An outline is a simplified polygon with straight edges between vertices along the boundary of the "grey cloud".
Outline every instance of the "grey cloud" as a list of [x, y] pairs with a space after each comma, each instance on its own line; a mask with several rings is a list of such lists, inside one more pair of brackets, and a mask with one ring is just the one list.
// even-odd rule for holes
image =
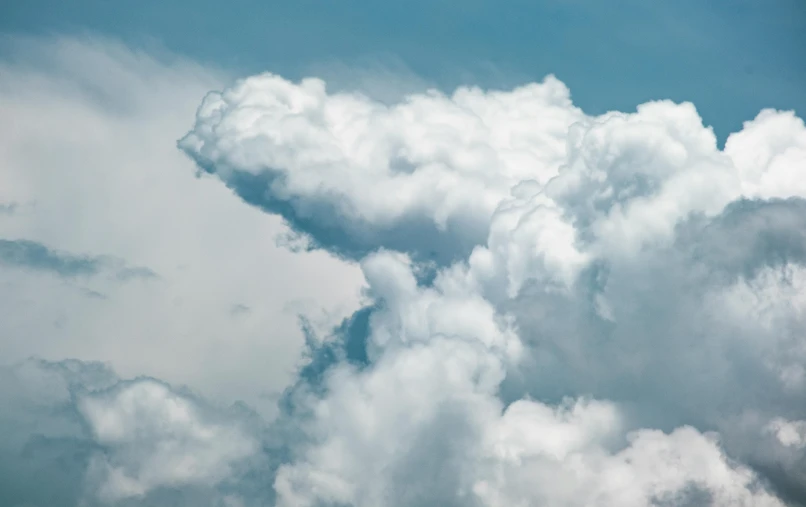
[[40, 243], [24, 240], [14, 240], [0, 239], [0, 260], [8, 265], [28, 268], [52, 272], [61, 276], [96, 275], [100, 271], [102, 262], [96, 258], [84, 256], [77, 256], [53, 251]]
[[788, 199], [754, 200], [743, 199], [731, 203], [720, 216], [711, 221], [697, 217], [679, 226], [677, 235], [680, 248], [687, 249], [692, 263], [704, 263], [716, 273], [722, 273], [733, 278], [740, 277], [750, 280], [758, 274], [759, 268], [784, 268], [788, 265], [806, 264], [806, 200], [799, 198]]
[[87, 297], [93, 299], [104, 300], [108, 299], [108, 296], [100, 292], [93, 290], [85, 288], [84, 288], [80, 291]]
[[243, 304], [238, 303], [231, 306], [230, 311], [231, 315], [236, 316], [246, 314], [251, 312], [251, 308]]
[[[782, 372], [801, 372], [806, 360], [802, 336], [806, 323], [797, 309], [803, 302], [793, 298], [806, 281], [806, 200], [794, 198], [769, 201], [736, 201], [714, 218], [693, 217], [678, 226], [674, 241], [667, 247], [651, 248], [628, 260], [605, 259], [583, 272], [570, 295], [544, 293], [536, 283], [527, 284], [516, 299], [502, 307], [516, 316], [520, 333], [530, 353], [519, 369], [511, 371], [502, 391], [506, 398], [517, 399], [525, 392], [540, 400], [559, 400], [566, 396], [591, 395], [624, 403], [634, 426], [669, 429], [688, 423], [704, 430], [719, 430], [727, 452], [754, 465], [776, 488], [802, 503], [806, 502], [806, 479], [802, 472], [803, 454], [760, 437], [764, 422], [779, 415], [795, 420], [806, 420], [806, 410], [802, 404], [803, 384], [788, 384]], [[602, 300], [607, 306], [607, 316], [601, 310]]]
[[10, 215], [15, 213], [18, 207], [17, 203], [0, 203], [0, 215], [7, 214], [5, 215]]
[[[408, 252], [422, 261], [435, 260], [442, 264], [447, 264], [468, 254], [475, 245], [483, 241], [486, 230], [462, 216], [455, 217], [447, 225], [447, 234], [437, 228], [430, 217], [409, 216], [401, 218], [399, 222], [389, 227], [379, 227], [361, 218], [346, 220], [342, 215], [339, 203], [326, 200], [293, 200], [289, 202], [280, 197], [275, 197], [274, 188], [282, 185], [283, 178], [280, 172], [267, 167], [263, 173], [257, 175], [236, 169], [228, 170], [229, 178], [225, 183], [244, 201], [269, 213], [282, 216], [288, 225], [306, 240], [304, 249], [309, 250], [321, 248], [342, 257], [353, 260], [360, 259], [381, 246], [395, 250]], [[217, 168], [199, 156], [193, 156], [198, 165], [211, 173], [215, 173]]]
[[118, 270], [116, 276], [119, 280], [124, 281], [135, 279], [158, 279], [159, 275], [149, 268], [143, 267], [123, 267]]
[[121, 260], [106, 256], [98, 256], [80, 255], [54, 250], [43, 244], [33, 241], [20, 239], [16, 240], [0, 239], [0, 262], [10, 266], [47, 272], [69, 278], [80, 276], [95, 276], [101, 274], [109, 273], [122, 281], [127, 281], [133, 279], [147, 279], [156, 278], [157, 274], [148, 268], [140, 267], [127, 267]]

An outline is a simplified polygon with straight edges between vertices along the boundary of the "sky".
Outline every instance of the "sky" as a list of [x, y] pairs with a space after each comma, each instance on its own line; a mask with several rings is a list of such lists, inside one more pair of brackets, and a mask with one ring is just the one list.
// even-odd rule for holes
[[0, 410], [0, 504], [12, 506], [409, 507], [432, 506], [806, 506], [806, 142], [806, 31], [806, 5], [796, 0], [655, 3], [587, 0], [424, 2], [120, 2], [32, 0], [0, 3]]

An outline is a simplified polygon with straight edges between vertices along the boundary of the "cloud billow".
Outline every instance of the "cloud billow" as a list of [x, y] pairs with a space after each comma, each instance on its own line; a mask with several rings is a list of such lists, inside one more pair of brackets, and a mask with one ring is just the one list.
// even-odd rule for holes
[[356, 94], [328, 95], [323, 81], [309, 78], [298, 85], [268, 74], [246, 79], [222, 93], [209, 93], [199, 110], [196, 127], [178, 143], [205, 171], [218, 175], [248, 202], [280, 215], [319, 244], [348, 257], [358, 258], [380, 247], [404, 251], [412, 255], [445, 263], [463, 257], [477, 244], [483, 243], [492, 211], [515, 183], [526, 178], [548, 179], [563, 156], [567, 127], [583, 117], [571, 104], [567, 88], [553, 77], [511, 92], [486, 93], [477, 89], [459, 89], [451, 98], [436, 92], [409, 96], [404, 102], [388, 106]]
[[[633, 113], [612, 112], [592, 118], [573, 106], [567, 88], [554, 77], [507, 92], [462, 88], [449, 96], [434, 92], [410, 96], [396, 105], [380, 104], [358, 94], [329, 94], [323, 82], [311, 78], [296, 84], [266, 73], [207, 96], [199, 110], [194, 128], [178, 144], [206, 171], [220, 178], [247, 202], [282, 216], [316, 246], [361, 261], [373, 302], [359, 340], [343, 329], [321, 345], [293, 392], [296, 407], [306, 405], [304, 435], [274, 479], [278, 505], [548, 505], [783, 505], [806, 501], [806, 407], [802, 402], [806, 389], [806, 217], [806, 127], [793, 113], [765, 110], [730, 137], [722, 151], [692, 104], [661, 101], [643, 104]], [[332, 347], [362, 344], [367, 364], [357, 364]], [[436, 262], [437, 272], [425, 284], [418, 275], [425, 261]]]

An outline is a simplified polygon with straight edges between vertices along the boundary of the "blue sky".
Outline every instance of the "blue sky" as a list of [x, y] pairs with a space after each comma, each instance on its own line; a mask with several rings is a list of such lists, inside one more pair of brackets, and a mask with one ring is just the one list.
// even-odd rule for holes
[[398, 2], [299, 0], [170, 1], [33, 0], [7, 3], [0, 18], [0, 30], [13, 33], [98, 32], [139, 44], [156, 44], [188, 56], [221, 65], [243, 75], [269, 70], [293, 79], [308, 74], [322, 64], [405, 66], [427, 81], [447, 90], [462, 84], [478, 84], [485, 87], [509, 87], [554, 73], [570, 86], [575, 102], [591, 115], [610, 110], [631, 110], [637, 103], [660, 98], [694, 101], [706, 122], [714, 126], [721, 140], [765, 107], [806, 111], [806, 29], [806, 4], [800, 0], [686, 0], [671, 2], [564, 0], [450, 1], [446, 0]]

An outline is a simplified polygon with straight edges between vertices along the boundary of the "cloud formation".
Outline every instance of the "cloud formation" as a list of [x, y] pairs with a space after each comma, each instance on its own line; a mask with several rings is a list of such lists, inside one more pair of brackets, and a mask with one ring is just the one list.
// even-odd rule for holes
[[[162, 195], [185, 202], [194, 216], [217, 194], [222, 216], [204, 215], [221, 226], [207, 237], [208, 222], [183, 221], [183, 231], [200, 240], [174, 246], [171, 263], [201, 246], [212, 256], [206, 267], [239, 263], [264, 253], [262, 221], [279, 214], [313, 251], [288, 256], [335, 254], [360, 266], [365, 306], [334, 328], [331, 319], [304, 318], [305, 361], [279, 398], [277, 416], [268, 420], [245, 404], [223, 403], [151, 377], [119, 376], [95, 363], [27, 361], [4, 370], [3, 468], [10, 471], [8, 504], [51, 505], [54, 497], [68, 505], [353, 506], [686, 506], [794, 506], [806, 504], [806, 341], [806, 191], [800, 173], [806, 165], [806, 126], [793, 112], [763, 111], [721, 148], [692, 105], [660, 101], [639, 105], [635, 111], [589, 116], [574, 106], [567, 88], [553, 77], [506, 92], [464, 88], [450, 95], [434, 91], [383, 104], [356, 92], [329, 93], [323, 80], [290, 81], [264, 73], [207, 95], [179, 146], [209, 176], [198, 199], [183, 197], [191, 182], [167, 171], [149, 177], [178, 179]], [[255, 262], [195, 285], [177, 267], [161, 259], [167, 252], [135, 249], [126, 233], [114, 236], [127, 261], [175, 275], [184, 297], [215, 289], [228, 297], [210, 297], [228, 321], [209, 319], [207, 303], [194, 306], [194, 330], [233, 329], [260, 310], [254, 299], [263, 292], [287, 292], [291, 279], [269, 285], [254, 274]], [[270, 349], [245, 347], [250, 355], [226, 356], [227, 343], [197, 370], [212, 384], [269, 357]], [[52, 214], [27, 223], [28, 237], [72, 251], [98, 251], [59, 235]], [[32, 202], [37, 179], [12, 172], [17, 202]], [[340, 280], [312, 274], [313, 264], [302, 266], [293, 276], [320, 290]], [[194, 363], [195, 337], [170, 363]], [[51, 488], [38, 490], [31, 477], [52, 475]], [[225, 184], [252, 207], [218, 192]], [[137, 94], [118, 105], [146, 103], [150, 100]], [[165, 318], [149, 329], [174, 332]], [[174, 228], [147, 238], [173, 237]], [[257, 381], [245, 373], [237, 387]]]
[[142, 496], [159, 487], [214, 484], [231, 475], [231, 464], [257, 452], [257, 443], [233, 425], [217, 421], [202, 413], [193, 399], [173, 392], [169, 387], [154, 381], [140, 380], [131, 383], [120, 385], [103, 393], [95, 393], [78, 399], [78, 410], [91, 429], [93, 440], [106, 450], [103, 454], [95, 456], [90, 464], [90, 475], [99, 474], [100, 487], [98, 494], [101, 499], [115, 501], [123, 498]]
[[[196, 395], [150, 378], [121, 380], [107, 365], [70, 360], [55, 362], [29, 360], [0, 370], [3, 379], [2, 400], [6, 409], [0, 419], [4, 435], [0, 451], [0, 466], [4, 471], [0, 498], [4, 505], [123, 505], [163, 503], [172, 496], [177, 505], [226, 505], [235, 498], [226, 492], [226, 482], [238, 479], [238, 466], [260, 454], [258, 434], [250, 419], [254, 412], [212, 405]], [[43, 484], [32, 481], [37, 474], [48, 478]]]
[[508, 92], [487, 92], [477, 89], [460, 89], [449, 97], [437, 92], [408, 96], [405, 101], [389, 106], [354, 93], [328, 94], [323, 80], [307, 79], [298, 84], [267, 74], [243, 80], [221, 93], [209, 93], [198, 111], [196, 127], [178, 143], [205, 170], [219, 176], [248, 202], [280, 215], [323, 247], [356, 259], [381, 246], [444, 262], [457, 259], [485, 240], [491, 213], [514, 185], [525, 178], [544, 182], [551, 177], [565, 154], [565, 137], [569, 126], [584, 116], [572, 106], [567, 88], [554, 77]]
[[[279, 469], [275, 483], [279, 505], [774, 505], [806, 501], [806, 457], [799, 446], [806, 388], [806, 299], [806, 199], [801, 173], [806, 164], [806, 127], [793, 113], [765, 110], [730, 137], [722, 151], [692, 104], [661, 101], [640, 105], [635, 112], [587, 116], [572, 105], [567, 88], [554, 78], [508, 91], [458, 90], [450, 96], [431, 91], [387, 106], [355, 93], [328, 94], [324, 82], [312, 78], [296, 84], [266, 73], [205, 97], [194, 126], [179, 144], [204, 170], [217, 176], [249, 203], [284, 217], [315, 246], [361, 261], [373, 301], [364, 338], [366, 365], [326, 348], [318, 358], [320, 388], [295, 387], [295, 408], [307, 418], [301, 454]], [[333, 335], [347, 351], [350, 331]]]

